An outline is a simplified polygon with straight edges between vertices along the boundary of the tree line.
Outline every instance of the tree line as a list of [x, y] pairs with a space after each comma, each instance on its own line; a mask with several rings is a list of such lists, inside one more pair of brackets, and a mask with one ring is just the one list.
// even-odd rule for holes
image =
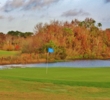
[[[4, 34], [0, 33], [0, 49], [11, 50], [20, 50], [22, 54], [25, 53], [29, 54], [33, 53], [39, 55], [40, 58], [42, 58], [46, 59], [47, 49], [48, 48], [50, 47], [54, 49], [54, 53], [53, 54], [49, 54], [49, 59], [53, 59], [57, 60], [64, 59], [97, 59], [110, 58], [110, 52], [109, 54], [110, 46], [110, 29], [101, 30], [102, 24], [100, 23], [96, 23], [95, 19], [89, 18], [84, 19], [86, 20], [80, 21], [76, 19], [69, 22], [67, 21], [63, 22], [55, 20], [54, 20], [49, 23], [40, 23], [36, 25], [34, 29], [35, 31], [35, 33], [27, 32], [23, 33], [18, 31], [10, 31], [6, 34]], [[12, 45], [16, 47], [13, 49]]]
[[33, 33], [31, 32], [26, 32], [14, 31], [10, 31], [6, 33], [6, 34], [2, 32], [0, 32], [0, 49], [2, 50], [6, 50], [10, 51], [15, 50], [20, 50], [21, 43], [26, 39], [24, 38], [27, 38], [33, 36]]

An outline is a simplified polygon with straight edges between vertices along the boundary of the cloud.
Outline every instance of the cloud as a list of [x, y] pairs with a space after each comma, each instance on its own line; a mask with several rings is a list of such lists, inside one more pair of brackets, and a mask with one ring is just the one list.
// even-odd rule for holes
[[25, 10], [35, 9], [40, 8], [48, 7], [50, 5], [58, 2], [60, 0], [29, 0], [29, 2], [27, 2], [23, 8]]
[[102, 18], [102, 21], [106, 22], [110, 22], [110, 16], [104, 18]]
[[3, 7], [2, 8], [3, 11], [5, 12], [9, 12], [15, 10], [13, 9], [17, 9], [23, 6], [25, 1], [26, 0], [10, 0], [12, 1], [7, 0], [7, 1]]
[[14, 20], [15, 18], [11, 16], [9, 16], [8, 19], [10, 21]]
[[4, 19], [5, 17], [1, 15], [0, 14], [0, 19]]
[[74, 9], [73, 10], [69, 10], [65, 12], [62, 12], [64, 13], [60, 16], [66, 17], [70, 17], [82, 15], [82, 16], [86, 16], [91, 15], [89, 13], [82, 10], [78, 10]]
[[6, 17], [1, 15], [0, 16], [0, 20], [4, 19], [8, 19], [10, 21], [14, 20], [15, 18], [11, 16]]
[[110, 3], [110, 0], [105, 0], [105, 3]]
[[6, 12], [10, 12], [16, 9], [27, 10], [33, 10], [34, 9], [46, 7], [50, 5], [58, 2], [59, 1], [61, 0], [27, 0], [29, 1], [25, 0], [10, 0], [12, 1], [7, 0], [7, 1], [3, 7], [2, 8], [3, 11]]

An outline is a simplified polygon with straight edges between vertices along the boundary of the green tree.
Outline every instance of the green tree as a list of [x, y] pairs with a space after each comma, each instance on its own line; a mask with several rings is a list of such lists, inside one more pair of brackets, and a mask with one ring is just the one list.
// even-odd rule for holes
[[98, 24], [99, 29], [102, 25], [101, 23], [98, 23]]

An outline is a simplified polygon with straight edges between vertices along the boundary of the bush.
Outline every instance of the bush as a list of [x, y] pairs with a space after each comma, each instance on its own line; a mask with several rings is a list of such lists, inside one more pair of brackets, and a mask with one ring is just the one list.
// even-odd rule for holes
[[55, 55], [56, 55], [55, 58], [58, 59], [65, 59], [67, 57], [66, 50], [64, 47], [58, 47], [56, 52]]

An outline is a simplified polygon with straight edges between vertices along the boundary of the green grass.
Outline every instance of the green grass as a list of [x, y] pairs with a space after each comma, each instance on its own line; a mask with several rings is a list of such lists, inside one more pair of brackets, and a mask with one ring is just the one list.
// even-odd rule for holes
[[87, 86], [104, 87], [110, 87], [110, 68], [49, 68], [48, 71], [47, 75], [46, 73], [46, 69], [44, 68], [17, 68], [13, 69], [1, 70], [0, 73], [0, 77], [2, 78], [11, 79], [15, 79], [29, 81], [46, 82], [47, 82], [58, 84], [73, 85], [80, 86], [78, 85], [83, 86]]
[[0, 57], [5, 57], [10, 56], [14, 56], [20, 52], [16, 51], [8, 51], [0, 50]]
[[[55, 99], [50, 98], [53, 100], [62, 100], [64, 96], [65, 98], [64, 100], [69, 100], [67, 99], [66, 98], [72, 98], [70, 100], [110, 100], [110, 68], [50, 68], [49, 67], [48, 72], [46, 75], [46, 68], [16, 68], [12, 69], [8, 69], [0, 70], [0, 96], [2, 91], [3, 92], [4, 98], [1, 99], [4, 99], [8, 95], [12, 95], [13, 92], [18, 94], [13, 94], [18, 96], [18, 100], [22, 100], [24, 99], [21, 93], [24, 93], [24, 95], [27, 95], [27, 97], [24, 98], [30, 100], [31, 100], [31, 97], [27, 98], [28, 96], [28, 93], [33, 95], [33, 96], [38, 93], [38, 95], [42, 95], [41, 94], [45, 97], [45, 96], [48, 98], [48, 94], [49, 95], [53, 97], [60, 97]], [[43, 100], [50, 100], [50, 99], [41, 98], [38, 99]], [[33, 100], [36, 98], [37, 98], [36, 96]], [[13, 100], [14, 98], [10, 99]], [[20, 97], [21, 95], [21, 99]]]

